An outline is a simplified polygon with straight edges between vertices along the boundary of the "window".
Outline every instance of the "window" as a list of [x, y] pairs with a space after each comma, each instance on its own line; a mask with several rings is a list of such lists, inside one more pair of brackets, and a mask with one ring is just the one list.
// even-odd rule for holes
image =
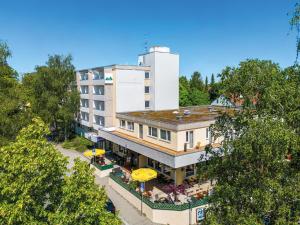
[[149, 108], [150, 106], [150, 101], [145, 101], [145, 108]]
[[131, 131], [135, 130], [134, 129], [134, 123], [133, 122], [129, 122], [128, 120], [127, 125], [127, 129]]
[[161, 129], [160, 132], [160, 138], [164, 140], [170, 141], [171, 139], [171, 132], [166, 130]]
[[81, 73], [80, 75], [80, 79], [83, 80], [88, 80], [88, 73]]
[[195, 175], [195, 165], [193, 164], [191, 165], [190, 165], [185, 168], [185, 174], [186, 172], [185, 177], [187, 177]]
[[104, 126], [105, 122], [105, 118], [102, 116], [95, 115], [94, 117], [95, 121], [94, 119], [95, 124], [99, 125], [100, 126]]
[[122, 128], [126, 128], [126, 124], [125, 120], [120, 120], [120, 127]]
[[145, 79], [149, 79], [150, 77], [150, 73], [149, 72], [145, 72]]
[[148, 127], [148, 135], [152, 137], [157, 137], [157, 128], [152, 127]]
[[97, 95], [104, 95], [104, 86], [102, 85], [95, 85], [94, 88], [94, 94]]
[[99, 101], [95, 100], [94, 103], [94, 109], [102, 111], [106, 110], [105, 109], [105, 105], [104, 101]]
[[81, 94], [88, 94], [88, 90], [89, 90], [87, 85], [82, 85], [81, 88]]
[[145, 93], [150, 93], [150, 87], [149, 86], [145, 86]]
[[87, 99], [81, 99], [81, 107], [83, 107], [88, 108], [89, 106], [89, 100]]
[[206, 139], [207, 141], [210, 137], [210, 128], [206, 128]]
[[153, 168], [155, 168], [155, 160], [151, 159], [152, 158], [147, 158], [147, 162], [148, 166], [149, 166]]
[[81, 112], [81, 119], [85, 121], [89, 121], [89, 114], [85, 112]]
[[104, 74], [102, 72], [94, 71], [93, 70], [94, 78], [92, 79], [97, 80], [105, 79], [104, 78]]

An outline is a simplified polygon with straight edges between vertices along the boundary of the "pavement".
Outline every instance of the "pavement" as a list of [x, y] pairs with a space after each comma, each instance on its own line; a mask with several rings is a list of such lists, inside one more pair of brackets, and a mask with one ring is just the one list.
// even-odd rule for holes
[[[106, 192], [108, 196], [111, 200], [115, 206], [117, 211], [119, 212], [119, 217], [122, 221], [124, 225], [159, 225], [155, 223], [154, 223], [146, 217], [141, 215], [139, 211], [128, 202], [128, 201], [115, 191], [108, 185], [108, 177], [100, 178], [99, 176], [95, 175], [95, 180], [96, 184], [100, 185], [105, 187]], [[68, 168], [71, 168], [74, 164], [74, 159], [76, 158], [80, 158], [80, 159], [85, 161], [90, 162], [88, 158], [87, 158], [77, 151], [65, 149], [60, 146], [62, 145], [56, 145], [57, 150], [58, 150], [65, 156], [69, 158], [69, 161]]]

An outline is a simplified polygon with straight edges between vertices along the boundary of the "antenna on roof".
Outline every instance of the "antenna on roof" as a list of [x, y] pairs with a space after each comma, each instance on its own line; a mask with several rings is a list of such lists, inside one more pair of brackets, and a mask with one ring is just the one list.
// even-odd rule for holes
[[145, 41], [144, 42], [144, 48], [146, 54], [148, 51], [148, 42], [147, 38], [148, 40], [147, 35], [145, 32], [144, 37]]

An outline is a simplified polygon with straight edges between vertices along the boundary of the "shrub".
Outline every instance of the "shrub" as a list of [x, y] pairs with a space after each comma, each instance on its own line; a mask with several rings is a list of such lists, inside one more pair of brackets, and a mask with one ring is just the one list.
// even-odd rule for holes
[[93, 142], [83, 137], [77, 136], [76, 137], [71, 139], [64, 142], [63, 141], [62, 147], [65, 148], [69, 149], [73, 149], [80, 152], [84, 152], [84, 151], [93, 147]]

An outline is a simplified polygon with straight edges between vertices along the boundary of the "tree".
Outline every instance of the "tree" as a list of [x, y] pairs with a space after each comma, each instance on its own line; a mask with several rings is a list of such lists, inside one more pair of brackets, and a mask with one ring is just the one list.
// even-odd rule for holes
[[209, 98], [208, 94], [198, 89], [194, 88], [192, 88], [190, 93], [190, 97], [192, 105], [196, 106], [197, 105], [206, 105], [210, 104]]
[[191, 77], [190, 84], [191, 89], [195, 88], [200, 90], [204, 90], [204, 86], [201, 76], [200, 72], [197, 71], [193, 73]]
[[[273, 118], [261, 118], [257, 120], [249, 120], [247, 126], [243, 126], [242, 130], [234, 129], [240, 137], [232, 141], [229, 136], [225, 141], [222, 152], [215, 154], [208, 166], [201, 168], [209, 177], [217, 180], [217, 184], [214, 193], [210, 198], [211, 207], [207, 215], [207, 224], [212, 224], [214, 220], [216, 224], [263, 224], [263, 218], [267, 216], [271, 219], [271, 224], [296, 224], [300, 218], [298, 201], [300, 196], [300, 184], [299, 180], [300, 176], [299, 171], [295, 173], [291, 167], [291, 163], [286, 160], [286, 156], [292, 152], [299, 151], [299, 138], [285, 123]], [[232, 125], [230, 122], [226, 128]], [[208, 149], [208, 152], [212, 153], [214, 152]]]
[[207, 215], [207, 224], [263, 224], [263, 219], [267, 217], [270, 219], [270, 224], [297, 224], [300, 218], [300, 137], [299, 126], [300, 112], [299, 103], [300, 79], [299, 66], [294, 66], [281, 71], [278, 65], [270, 61], [248, 60], [243, 62], [236, 68], [226, 68], [220, 75], [226, 95], [237, 98], [243, 97], [242, 110], [238, 111], [230, 110], [218, 118], [212, 130], [215, 138], [220, 137], [224, 138], [221, 151], [216, 153], [209, 145], [206, 150], [208, 154], [212, 154], [210, 162], [199, 164], [199, 178], [206, 176], [217, 181], [214, 194], [210, 198], [211, 207]]
[[189, 88], [189, 83], [188, 79], [184, 76], [181, 76], [179, 79], [179, 105], [182, 106], [182, 107], [191, 105], [190, 96], [189, 97], [189, 92], [190, 86]]
[[67, 159], [55, 149], [53, 145], [46, 140], [44, 136], [49, 132], [48, 126], [45, 125], [41, 119], [35, 118], [33, 123], [21, 130], [15, 142], [0, 148], [0, 200], [0, 224], [111, 224], [116, 225], [121, 223], [118, 218], [105, 210], [105, 203], [107, 198], [103, 189], [95, 185], [92, 172], [87, 163], [76, 160], [75, 165], [70, 172], [67, 168]]
[[297, 34], [296, 39], [296, 58], [295, 63], [297, 64], [299, 54], [300, 50], [300, 3], [299, 0], [296, 4], [295, 2], [294, 10], [293, 14], [290, 20], [290, 24], [292, 29], [296, 29]]
[[30, 122], [31, 115], [27, 97], [24, 90], [23, 86], [19, 83], [17, 79], [18, 75], [14, 69], [10, 67], [7, 61], [8, 58], [11, 57], [11, 53], [6, 43], [0, 41], [0, 146], [4, 145], [13, 140], [14, 140], [19, 130]]
[[208, 90], [208, 77], [206, 75], [205, 82], [205, 90]]
[[215, 80], [214, 75], [213, 73], [211, 76], [210, 86], [211, 85], [215, 84]]
[[76, 114], [79, 108], [79, 94], [74, 84], [75, 82], [75, 69], [71, 62], [72, 59], [70, 55], [65, 57], [64, 56], [54, 55], [55, 56], [50, 56], [45, 66], [37, 66], [35, 72], [30, 74], [25, 75], [23, 82], [28, 91], [31, 95], [32, 110], [36, 115], [41, 117], [45, 121], [50, 124], [52, 131], [57, 134], [59, 139], [66, 139], [70, 136], [72, 129], [72, 125]]
[[222, 83], [218, 82], [216, 84], [215, 82], [212, 86], [211, 84], [208, 90], [209, 98], [211, 102], [218, 98], [223, 92], [222, 87]]

